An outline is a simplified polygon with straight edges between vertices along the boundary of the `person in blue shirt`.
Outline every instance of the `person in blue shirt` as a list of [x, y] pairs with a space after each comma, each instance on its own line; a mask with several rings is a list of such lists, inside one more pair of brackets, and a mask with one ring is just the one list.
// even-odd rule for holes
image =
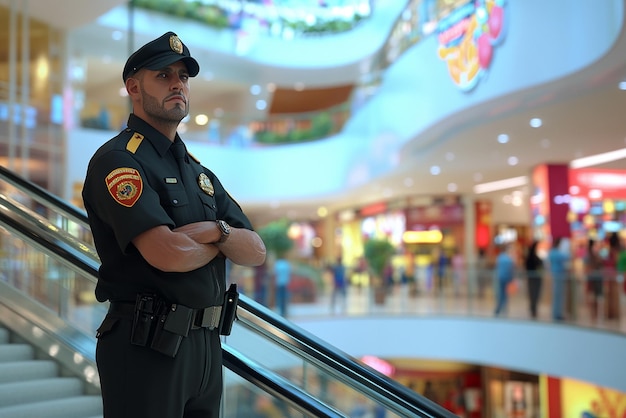
[[291, 264], [287, 259], [280, 257], [275, 262], [274, 267], [274, 271], [276, 287], [276, 305], [280, 314], [285, 317], [287, 316], [287, 308], [289, 297], [288, 287], [291, 277]]
[[565, 288], [565, 282], [567, 278], [569, 256], [561, 247], [562, 238], [556, 237], [553, 241], [552, 246], [548, 254], [548, 260], [550, 275], [551, 273], [553, 291], [552, 294], [552, 313], [553, 319], [559, 321], [564, 320], [563, 307]]
[[338, 257], [335, 263], [330, 268], [333, 278], [333, 287], [331, 297], [331, 313], [335, 313], [337, 304], [339, 304], [340, 312], [345, 312], [346, 306], [346, 270], [341, 261], [341, 257]]
[[508, 299], [507, 290], [507, 286], [514, 280], [515, 268], [515, 262], [509, 252], [509, 246], [503, 245], [496, 259], [495, 268], [494, 272], [496, 281], [496, 292], [497, 302], [494, 314], [498, 317], [506, 307]]

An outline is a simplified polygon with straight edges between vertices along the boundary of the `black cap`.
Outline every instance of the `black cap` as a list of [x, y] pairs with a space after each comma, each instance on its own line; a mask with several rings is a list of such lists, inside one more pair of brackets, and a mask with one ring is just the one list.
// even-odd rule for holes
[[122, 76], [124, 81], [132, 74], [143, 68], [151, 70], [158, 70], [178, 61], [182, 61], [186, 66], [190, 77], [195, 77], [199, 71], [199, 64], [190, 54], [189, 49], [182, 42], [174, 32], [168, 32], [160, 37], [146, 44], [133, 53], [128, 59], [123, 70]]

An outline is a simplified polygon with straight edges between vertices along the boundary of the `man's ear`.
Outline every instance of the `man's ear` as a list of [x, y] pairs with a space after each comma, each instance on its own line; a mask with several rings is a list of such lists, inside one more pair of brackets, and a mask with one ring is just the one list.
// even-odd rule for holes
[[126, 89], [130, 97], [137, 94], [140, 92], [140, 88], [139, 83], [137, 79], [132, 77], [130, 77], [126, 80], [125, 85]]

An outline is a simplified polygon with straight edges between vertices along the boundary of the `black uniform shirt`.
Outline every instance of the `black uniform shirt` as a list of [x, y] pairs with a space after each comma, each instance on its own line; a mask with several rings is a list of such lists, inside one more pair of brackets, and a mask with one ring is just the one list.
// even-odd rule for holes
[[[170, 148], [173, 142], [132, 113], [128, 121], [128, 128], [99, 148], [90, 161], [82, 194], [97, 250], [101, 260], [96, 296], [99, 301], [135, 301], [137, 293], [155, 293], [170, 302], [198, 308], [221, 304], [225, 287], [225, 258], [217, 257], [205, 266], [191, 272], [179, 273], [164, 272], [149, 265], [131, 242], [139, 234], [162, 224], [173, 228], [193, 222], [222, 219], [234, 227], [252, 229], [250, 222], [239, 206], [225, 190], [215, 175], [192, 158], [188, 160], [192, 170], [193, 184], [184, 184], [175, 159]], [[175, 141], [181, 141], [177, 133]]]

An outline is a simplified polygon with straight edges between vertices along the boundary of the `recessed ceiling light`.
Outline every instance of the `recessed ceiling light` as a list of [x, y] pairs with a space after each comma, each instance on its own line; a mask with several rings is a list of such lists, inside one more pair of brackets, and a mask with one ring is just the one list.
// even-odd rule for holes
[[456, 183], [449, 183], [447, 187], [447, 190], [450, 192], [456, 192], [458, 189], [458, 187]]
[[441, 170], [439, 166], [435, 165], [430, 167], [430, 173], [433, 175], [439, 175], [441, 172]]
[[621, 81], [618, 86], [619, 86], [620, 91], [621, 90], [626, 90], [626, 81]]
[[507, 159], [507, 163], [512, 166], [514, 166], [518, 164], [519, 163], [519, 159], [517, 157], [513, 156], [512, 156]]
[[542, 126], [542, 120], [539, 118], [532, 118], [530, 121], [530, 126], [534, 128], [538, 128]]
[[203, 126], [207, 124], [209, 120], [208, 116], [204, 114], [198, 114], [194, 119], [195, 123], [200, 126]]
[[261, 90], [261, 88], [260, 86], [255, 84], [250, 87], [250, 92], [252, 95], [256, 95], [260, 94]]
[[262, 100], [257, 100], [256, 104], [256, 108], [259, 110], [265, 110], [267, 106], [267, 102], [266, 101], [261, 99]]
[[509, 136], [506, 134], [500, 134], [497, 139], [499, 143], [504, 144], [509, 142]]

